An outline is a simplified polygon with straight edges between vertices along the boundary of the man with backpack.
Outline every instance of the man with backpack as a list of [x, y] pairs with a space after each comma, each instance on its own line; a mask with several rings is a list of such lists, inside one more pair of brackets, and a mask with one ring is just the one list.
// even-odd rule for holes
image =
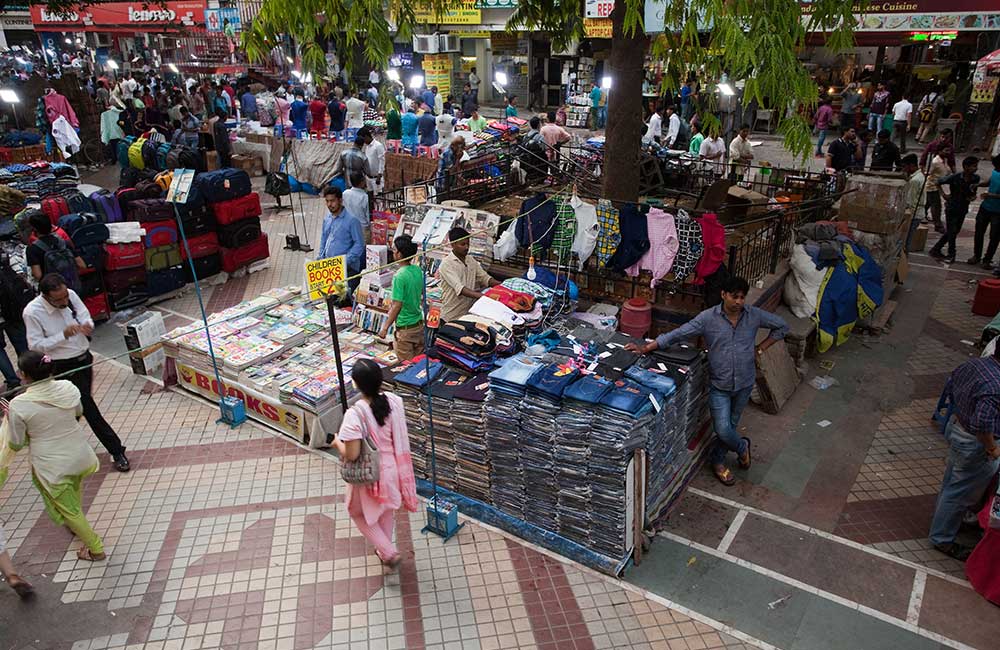
[[940, 87], [939, 86], [926, 94], [918, 105], [917, 114], [920, 125], [916, 137], [917, 141], [924, 144], [930, 136], [935, 132], [937, 122], [943, 110], [944, 102]]
[[37, 239], [26, 248], [26, 260], [33, 277], [37, 280], [50, 273], [57, 273], [63, 278], [67, 286], [75, 291], [80, 288], [78, 270], [86, 267], [85, 262], [71, 249], [69, 244], [53, 232], [52, 224], [47, 216], [40, 211], [32, 213], [28, 219]]

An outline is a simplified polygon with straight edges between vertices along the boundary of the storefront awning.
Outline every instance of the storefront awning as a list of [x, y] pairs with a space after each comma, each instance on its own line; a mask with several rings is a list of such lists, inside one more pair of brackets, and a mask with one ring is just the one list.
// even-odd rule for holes
[[146, 5], [141, 3], [115, 2], [88, 5], [66, 13], [53, 12], [42, 6], [33, 5], [30, 9], [32, 22], [36, 31], [133, 32], [150, 32], [179, 31], [190, 28], [205, 28], [205, 2], [186, 0], [164, 2], [160, 4], [150, 3]]

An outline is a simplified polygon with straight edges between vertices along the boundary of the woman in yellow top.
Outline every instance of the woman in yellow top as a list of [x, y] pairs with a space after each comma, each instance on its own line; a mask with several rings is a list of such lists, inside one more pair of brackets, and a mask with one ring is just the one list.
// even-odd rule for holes
[[29, 446], [33, 483], [41, 494], [48, 514], [57, 525], [66, 525], [86, 545], [76, 553], [80, 560], [99, 561], [106, 558], [102, 541], [84, 516], [82, 501], [82, 480], [99, 469], [99, 461], [77, 421], [83, 414], [79, 390], [69, 380], [52, 380], [53, 364], [49, 357], [34, 351], [27, 351], [19, 357], [18, 364], [23, 384], [27, 385], [27, 390], [10, 401], [6, 417], [0, 429], [0, 486], [4, 483], [13, 453]]

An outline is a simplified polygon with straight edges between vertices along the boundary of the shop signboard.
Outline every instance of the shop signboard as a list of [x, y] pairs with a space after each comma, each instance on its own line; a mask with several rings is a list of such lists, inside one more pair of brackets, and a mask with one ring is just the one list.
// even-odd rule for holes
[[45, 5], [34, 5], [30, 7], [32, 21], [37, 31], [55, 31], [64, 30], [99, 32], [127, 31], [132, 32], [154, 32], [205, 25], [205, 3], [191, 0], [167, 1], [157, 4], [149, 3], [112, 2], [88, 5], [63, 12], [49, 10]]
[[451, 91], [452, 56], [449, 54], [432, 54], [423, 56], [423, 67], [425, 78], [425, 85], [428, 87], [437, 86], [439, 91], [443, 96], [447, 96]]
[[586, 38], [595, 38], [608, 39], [612, 38], [613, 30], [612, 20], [609, 18], [584, 18], [584, 29]]
[[339, 295], [343, 292], [346, 279], [346, 260], [344, 255], [310, 261], [306, 261], [305, 265], [306, 283], [309, 293], [310, 300], [319, 300], [331, 296]]
[[1000, 77], [994, 76], [986, 76], [980, 81], [974, 82], [970, 98], [970, 103], [989, 104], [993, 103], [996, 97]]
[[586, 0], [584, 18], [609, 18], [615, 4], [614, 0]]
[[517, 0], [475, 0], [475, 6], [479, 9], [497, 9], [516, 8], [518, 3]]
[[[302, 409], [285, 404], [245, 387], [233, 384], [225, 384], [226, 395], [237, 398], [244, 402], [247, 415], [284, 433], [300, 441], [304, 440], [305, 428], [305, 413]], [[179, 385], [185, 389], [205, 397], [214, 402], [217, 401], [222, 392], [216, 379], [210, 371], [205, 371], [178, 362], [176, 363]]]
[[205, 9], [205, 19], [206, 31], [211, 32], [238, 32], [242, 31], [239, 11], [237, 8], [221, 8], [217, 9]]
[[433, 24], [482, 24], [481, 10], [476, 7], [476, 0], [453, 0], [441, 15], [437, 15], [433, 8], [414, 8], [414, 18], [416, 23]]

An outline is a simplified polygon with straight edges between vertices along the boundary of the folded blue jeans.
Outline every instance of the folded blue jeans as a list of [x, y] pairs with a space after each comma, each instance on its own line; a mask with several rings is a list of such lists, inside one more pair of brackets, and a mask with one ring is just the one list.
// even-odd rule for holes
[[564, 393], [564, 397], [570, 399], [574, 399], [582, 402], [594, 404], [600, 403], [602, 399], [611, 389], [614, 383], [609, 380], [595, 375], [591, 375], [582, 378], [569, 386]]
[[519, 354], [507, 360], [503, 365], [489, 374], [490, 381], [501, 381], [512, 385], [521, 386], [525, 386], [532, 375], [543, 367], [543, 363]]
[[648, 396], [651, 391], [631, 381], [625, 381], [622, 386], [616, 386], [606, 395], [601, 400], [601, 404], [613, 409], [636, 416], [642, 412], [644, 408], [650, 404]]
[[625, 369], [625, 376], [630, 379], [646, 387], [659, 393], [664, 397], [668, 397], [674, 393], [676, 389], [675, 382], [669, 376], [658, 374], [647, 370], [633, 366]]
[[743, 411], [748, 403], [753, 385], [734, 391], [721, 390], [710, 386], [709, 393], [709, 407], [718, 440], [710, 455], [710, 462], [713, 466], [723, 464], [727, 453], [731, 450], [741, 456], [746, 453], [747, 444], [738, 433], [738, 424]]

